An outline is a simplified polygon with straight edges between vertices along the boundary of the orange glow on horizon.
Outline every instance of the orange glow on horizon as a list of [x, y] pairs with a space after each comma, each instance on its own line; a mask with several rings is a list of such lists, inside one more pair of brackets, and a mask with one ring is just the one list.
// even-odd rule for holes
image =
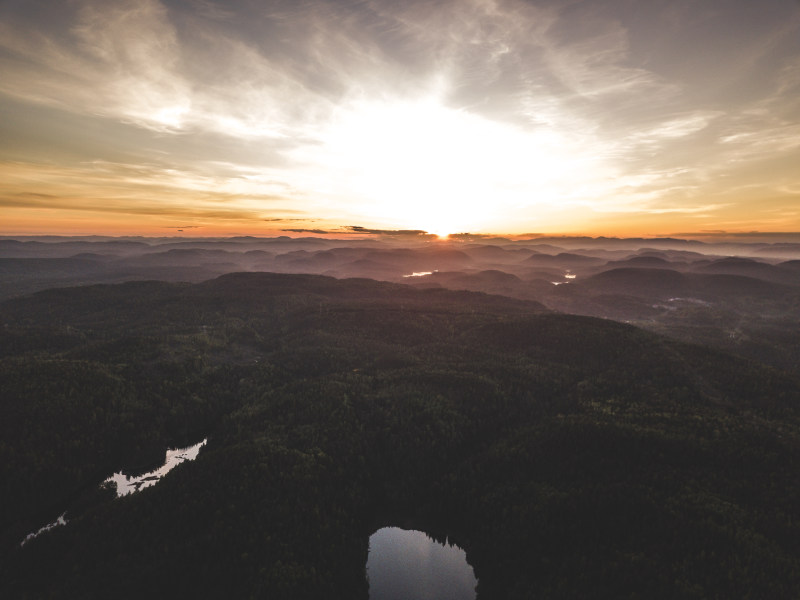
[[[155, 237], [229, 237], [242, 236], [265, 237], [319, 237], [335, 239], [360, 239], [380, 237], [379, 234], [349, 232], [339, 223], [313, 223], [304, 227], [279, 226], [267, 221], [255, 225], [245, 220], [193, 220], [167, 215], [149, 216], [42, 208], [25, 208], [14, 207], [5, 209], [0, 227], [0, 235], [10, 237], [48, 235], [64, 236]], [[479, 236], [504, 237], [511, 239], [528, 239], [542, 237], [576, 236], [622, 238], [696, 237], [723, 230], [732, 235], [774, 231], [788, 233], [797, 231], [789, 227], [771, 229], [749, 226], [745, 223], [737, 223], [733, 226], [711, 230], [706, 228], [688, 229], [680, 220], [632, 219], [627, 222], [609, 220], [604, 226], [569, 227], [540, 227], [535, 230], [505, 230], [498, 228], [461, 233]], [[419, 227], [435, 237], [436, 242], [460, 242], [459, 238], [453, 237], [456, 232], [440, 229], [432, 231]], [[392, 228], [380, 223], [368, 225], [389, 232]]]
[[[447, 241], [457, 232], [515, 237], [529, 234], [644, 237], [689, 232], [800, 232], [800, 124], [796, 109], [800, 37], [788, 35], [800, 26], [793, 2], [771, 0], [755, 22], [746, 3], [696, 7], [679, 16], [668, 3], [644, 3], [634, 18], [621, 2], [585, 10], [568, 3], [449, 1], [438, 3], [353, 3], [305, 2], [285, 11], [260, 10], [248, 3], [226, 3], [225, 19], [212, 18], [204, 3], [182, 3], [180, 9], [152, 0], [131, 11], [103, 2], [60, 3], [58, 20], [14, 2], [2, 16], [3, 75], [0, 85], [0, 235], [287, 236], [366, 237], [382, 233], [423, 231]], [[704, 35], [651, 35], [650, 26], [665, 24], [687, 33], [703, 22]], [[203, 36], [181, 34], [183, 19], [203, 29]]]

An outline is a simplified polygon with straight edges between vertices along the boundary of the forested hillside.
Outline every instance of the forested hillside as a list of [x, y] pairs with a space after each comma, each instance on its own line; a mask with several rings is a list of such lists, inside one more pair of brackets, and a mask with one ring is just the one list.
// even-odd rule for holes
[[[0, 591], [3, 598], [137, 598], [150, 597], [367, 598], [366, 564], [368, 534], [383, 525], [411, 522], [439, 537], [455, 540], [464, 548], [479, 580], [478, 598], [795, 598], [800, 587], [800, 383], [780, 370], [607, 320], [554, 313], [537, 303], [472, 292], [414, 288], [371, 280], [240, 272], [197, 284], [142, 282], [47, 290], [0, 303], [0, 462], [3, 576]], [[98, 484], [115, 469], [144, 470], [170, 445], [180, 445], [209, 437], [197, 460], [181, 466], [155, 486], [119, 500]], [[66, 510], [68, 522], [20, 547], [21, 538]]]

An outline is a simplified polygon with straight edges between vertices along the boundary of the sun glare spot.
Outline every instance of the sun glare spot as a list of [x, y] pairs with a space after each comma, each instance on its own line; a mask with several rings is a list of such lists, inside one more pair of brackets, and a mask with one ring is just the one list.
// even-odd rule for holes
[[355, 213], [380, 224], [411, 229], [423, 229], [444, 239], [454, 231], [485, 231], [521, 207], [548, 208], [575, 194], [587, 177], [594, 178], [598, 173], [596, 158], [587, 154], [580, 142], [551, 128], [526, 129], [506, 123], [493, 121], [468, 111], [449, 108], [434, 100], [421, 100], [416, 102], [400, 101], [363, 102], [342, 111], [333, 124], [320, 134], [320, 144], [303, 148], [299, 157], [308, 165], [317, 164], [318, 183], [316, 191], [334, 202], [344, 202]]
[[173, 129], [179, 129], [183, 126], [184, 120], [189, 111], [188, 107], [181, 105], [174, 105], [165, 107], [155, 112], [152, 117], [154, 121], [163, 126]]

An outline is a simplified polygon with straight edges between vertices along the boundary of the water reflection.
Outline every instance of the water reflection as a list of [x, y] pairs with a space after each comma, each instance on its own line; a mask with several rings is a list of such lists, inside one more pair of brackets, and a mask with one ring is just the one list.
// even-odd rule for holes
[[192, 446], [185, 448], [167, 450], [164, 464], [157, 469], [139, 476], [132, 477], [119, 472], [115, 473], [104, 481], [109, 482], [116, 482], [117, 496], [121, 497], [157, 483], [162, 477], [176, 466], [182, 462], [195, 459], [199, 452], [200, 448], [206, 444], [207, 438]]
[[[122, 497], [140, 489], [154, 485], [167, 473], [179, 464], [185, 461], [194, 460], [197, 456], [201, 447], [207, 443], [207, 438], [194, 445], [184, 448], [166, 450], [165, 460], [163, 465], [157, 469], [139, 476], [128, 476], [119, 471], [106, 479], [104, 483], [116, 482], [117, 497]], [[21, 542], [21, 546], [40, 535], [58, 526], [66, 525], [67, 521], [65, 517], [67, 513], [63, 513], [56, 520], [27, 535], [25, 539]]]
[[20, 544], [20, 546], [23, 546], [29, 541], [48, 531], [49, 531], [58, 526], [64, 525], [68, 522], [65, 517], [66, 513], [62, 513], [56, 520], [40, 528], [38, 531], [28, 534], [24, 540]]
[[472, 600], [476, 597], [475, 588], [477, 583], [472, 568], [466, 561], [466, 554], [460, 547], [438, 544], [421, 531], [411, 531], [390, 527], [379, 530], [370, 537], [367, 567], [370, 589], [369, 600]]

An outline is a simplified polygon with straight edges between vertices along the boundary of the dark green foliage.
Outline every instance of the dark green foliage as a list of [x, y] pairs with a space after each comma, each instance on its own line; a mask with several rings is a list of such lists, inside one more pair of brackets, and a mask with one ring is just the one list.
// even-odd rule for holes
[[[9, 574], [0, 583], [2, 597], [125, 598], [159, 597], [366, 598], [367, 537], [377, 526], [410, 522], [463, 545], [479, 579], [479, 598], [794, 598], [800, 585], [799, 385], [780, 371], [607, 321], [544, 312], [538, 304], [464, 292], [422, 291], [372, 281], [261, 274], [235, 274], [194, 286], [144, 283], [50, 291], [0, 305], [3, 498], [4, 563]], [[208, 434], [211, 440], [195, 462], [181, 466], [153, 488], [113, 502], [94, 486], [113, 469], [143, 467], [168, 444], [181, 444]], [[70, 523], [18, 548], [18, 540], [68, 504]]]

